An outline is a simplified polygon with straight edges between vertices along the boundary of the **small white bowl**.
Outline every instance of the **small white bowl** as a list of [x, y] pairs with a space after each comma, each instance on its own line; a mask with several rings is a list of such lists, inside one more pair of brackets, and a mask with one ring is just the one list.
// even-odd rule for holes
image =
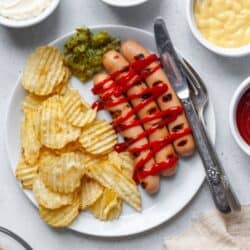
[[229, 119], [230, 128], [233, 136], [237, 143], [240, 147], [246, 154], [250, 155], [250, 147], [241, 136], [237, 125], [236, 118], [236, 113], [239, 102], [241, 98], [250, 87], [250, 77], [249, 77], [245, 80], [244, 80], [236, 90], [233, 96], [230, 104]]
[[6, 18], [2, 16], [0, 16], [0, 23], [1, 25], [13, 28], [22, 28], [32, 26], [41, 22], [44, 20], [53, 13], [59, 4], [60, 2], [60, 0], [52, 0], [51, 4], [39, 15], [35, 17], [33, 17], [29, 19], [21, 20], [17, 20]]
[[187, 0], [187, 7], [186, 5], [187, 17], [189, 26], [195, 38], [204, 46], [211, 51], [222, 56], [229, 57], [238, 57], [245, 56], [250, 54], [250, 44], [239, 48], [225, 48], [217, 46], [208, 41], [201, 33], [198, 28], [194, 17], [194, 4], [196, 0]]
[[149, 0], [101, 0], [105, 3], [115, 7], [131, 7], [139, 5], [148, 1]]

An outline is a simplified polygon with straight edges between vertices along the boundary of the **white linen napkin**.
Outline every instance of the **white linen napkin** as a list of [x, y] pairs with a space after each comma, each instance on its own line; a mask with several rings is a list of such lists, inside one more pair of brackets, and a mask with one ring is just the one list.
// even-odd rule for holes
[[190, 229], [180, 235], [165, 239], [165, 242], [164, 242], [166, 250], [250, 250], [250, 205], [246, 205], [248, 206], [243, 206], [241, 212], [235, 212], [227, 215], [221, 214], [218, 210], [213, 210], [204, 214], [200, 216]]

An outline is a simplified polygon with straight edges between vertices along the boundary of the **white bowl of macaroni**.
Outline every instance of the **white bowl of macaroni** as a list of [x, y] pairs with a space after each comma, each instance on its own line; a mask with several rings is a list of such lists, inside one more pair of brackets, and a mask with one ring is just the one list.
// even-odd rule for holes
[[203, 46], [217, 54], [230, 57], [238, 57], [250, 54], [250, 0], [229, 0], [231, 1], [223, 0], [187, 0], [187, 17], [189, 26], [194, 36]]
[[8, 27], [17, 28], [22, 28], [34, 25], [42, 21], [52, 14], [58, 5], [61, 0], [0, 0], [0, 24]]

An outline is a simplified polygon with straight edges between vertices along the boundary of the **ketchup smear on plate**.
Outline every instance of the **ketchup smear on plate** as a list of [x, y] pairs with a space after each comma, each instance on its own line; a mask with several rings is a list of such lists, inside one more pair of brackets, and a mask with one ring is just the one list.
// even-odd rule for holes
[[[192, 132], [190, 128], [182, 129], [175, 132], [171, 133], [165, 138], [148, 143], [139, 147], [131, 147], [135, 142], [154, 133], [157, 129], [170, 123], [177, 119], [178, 116], [183, 113], [183, 108], [179, 106], [174, 107], [151, 114], [141, 119], [136, 119], [131, 122], [126, 122], [132, 115], [136, 115], [138, 111], [139, 111], [165, 93], [168, 89], [168, 83], [156, 82], [153, 87], [147, 89], [140, 93], [128, 96], [126, 94], [129, 89], [139, 82], [143, 80], [161, 68], [161, 64], [159, 63], [149, 71], [147, 68], [152, 62], [159, 62], [159, 58], [154, 54], [152, 54], [147, 57], [134, 62], [124, 69], [115, 72], [105, 79], [93, 87], [92, 92], [97, 95], [102, 96], [101, 99], [94, 103], [93, 107], [99, 110], [115, 106], [125, 102], [129, 102], [137, 97], [142, 99], [141, 103], [134, 107], [132, 111], [114, 120], [112, 124], [116, 131], [121, 131], [155, 119], [162, 118], [162, 122], [146, 130], [141, 134], [130, 140], [122, 143], [118, 143], [115, 147], [116, 152], [121, 152], [127, 150], [135, 155], [145, 150], [150, 150], [150, 153], [143, 159], [136, 164], [134, 170], [134, 179], [136, 182], [150, 175], [157, 175], [164, 170], [173, 167], [178, 160], [178, 157], [174, 155], [169, 156], [168, 160], [160, 163], [154, 164], [152, 168], [148, 170], [144, 170], [143, 167], [145, 163], [155, 156], [155, 154], [167, 145], [180, 138]], [[106, 85], [112, 79], [112, 84]], [[111, 97], [116, 97], [114, 102]], [[119, 76], [125, 73], [126, 74], [120, 77]]]
[[248, 145], [250, 145], [250, 87], [241, 98], [238, 105], [236, 113], [236, 119], [238, 128], [241, 135]]

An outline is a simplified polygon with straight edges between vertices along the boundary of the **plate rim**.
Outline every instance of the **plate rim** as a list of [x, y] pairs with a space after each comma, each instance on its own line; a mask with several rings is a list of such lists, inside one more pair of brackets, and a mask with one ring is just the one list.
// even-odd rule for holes
[[[190, 204], [199, 191], [205, 179], [205, 173], [204, 173], [195, 191], [190, 198], [187, 203], [181, 206], [169, 217], [155, 223], [151, 223], [149, 226], [145, 226], [135, 231], [129, 232], [127, 231], [122, 233], [120, 232], [113, 235], [104, 231], [102, 234], [93, 232], [90, 233], [86, 230], [79, 230], [72, 225], [66, 228], [76, 232], [91, 236], [99, 237], [104, 238], [109, 238], [113, 237], [116, 238], [130, 236], [139, 234], [144, 233], [153, 229], [165, 223], [174, 217], [182, 211], [189, 204]], [[7, 103], [7, 108], [6, 113], [4, 119], [4, 143], [10, 167], [14, 177], [16, 180], [15, 173], [15, 169], [12, 165], [10, 145], [8, 139], [8, 122], [10, 114], [10, 108], [12, 101], [17, 89], [19, 86], [22, 74], [22, 70], [18, 75], [18, 77], [12, 90], [10, 93]], [[150, 32], [139, 28], [123, 25], [105, 24], [103, 25], [98, 25], [88, 26], [89, 29], [117, 29], [130, 30], [137, 31], [146, 35], [154, 39], [153, 34]], [[210, 109], [211, 115], [213, 119], [211, 130], [211, 139], [213, 144], [215, 144], [216, 138], [216, 122], [215, 111], [213, 103], [211, 98], [209, 95], [209, 101], [207, 109]], [[75, 30], [66, 33], [55, 39], [47, 44], [52, 46], [56, 44], [62, 40], [74, 34]], [[18, 185], [22, 190], [26, 197], [37, 210], [37, 207], [27, 194], [27, 190], [23, 190], [20, 183], [17, 182]], [[183, 57], [189, 62], [191, 61]], [[182, 55], [181, 51], [180, 53], [181, 57]], [[195, 67], [191, 64], [195, 68]]]
[[135, 7], [142, 4], [146, 3], [146, 2], [150, 0], [136, 0], [136, 1], [129, 4], [124, 3], [126, 4], [121, 3], [123, 4], [116, 3], [111, 0], [112, 1], [108, 0], [100, 0], [104, 3], [111, 6], [116, 7], [124, 8], [129, 7]]

